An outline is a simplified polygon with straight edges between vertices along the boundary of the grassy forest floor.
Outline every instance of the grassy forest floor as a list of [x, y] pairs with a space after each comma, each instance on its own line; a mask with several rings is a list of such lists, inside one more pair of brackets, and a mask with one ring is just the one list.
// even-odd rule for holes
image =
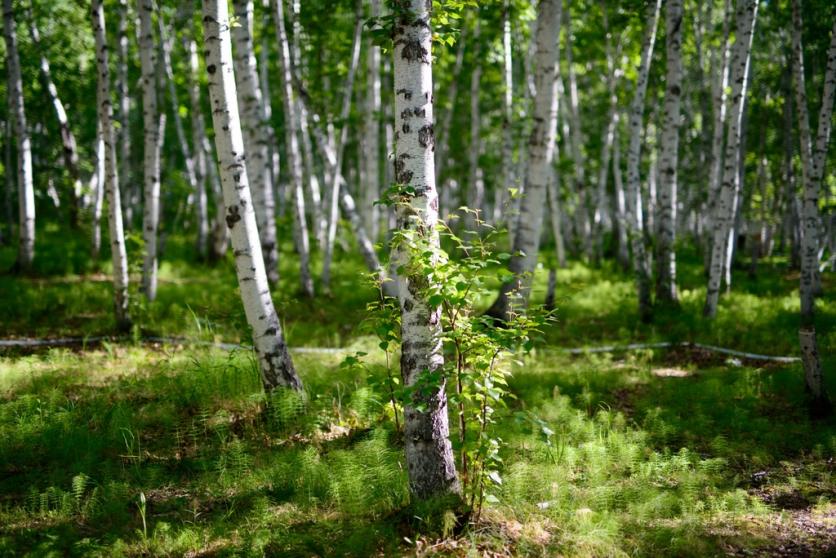
[[[331, 352], [297, 352], [293, 355], [307, 391], [306, 399], [287, 393], [264, 396], [252, 357], [246, 350], [225, 351], [205, 346], [141, 342], [144, 336], [176, 336], [195, 341], [250, 342], [231, 263], [209, 268], [189, 260], [190, 247], [178, 238], [168, 239], [157, 301], [149, 305], [134, 297], [133, 315], [140, 325], [131, 339], [82, 347], [0, 353], [0, 555], [347, 556], [389, 555], [676, 556], [732, 555], [821, 556], [836, 554], [836, 422], [810, 422], [805, 413], [801, 365], [738, 360], [687, 348], [567, 356], [557, 348], [649, 341], [693, 341], [772, 355], [797, 355], [798, 275], [778, 259], [763, 262], [755, 279], [736, 269], [733, 293], [723, 296], [716, 321], [708, 324], [700, 317], [705, 285], [697, 253], [680, 250], [681, 310], [660, 312], [652, 325], [638, 322], [631, 276], [608, 264], [597, 270], [576, 262], [558, 273], [558, 319], [531, 353], [515, 362], [510, 388], [516, 398], [500, 413], [496, 431], [504, 442], [502, 482], [478, 525], [461, 533], [435, 534], [409, 511], [406, 474], [385, 391], [383, 357], [363, 323], [374, 290], [364, 282], [361, 263], [344, 255], [334, 272], [333, 295], [308, 301], [297, 296], [297, 280], [288, 246], [282, 261], [282, 285], [273, 291], [291, 346], [339, 348]], [[22, 279], [0, 274], [0, 338], [110, 335], [113, 330], [111, 293], [107, 267], [93, 271], [86, 262], [86, 239], [63, 238], [58, 230], [41, 234], [35, 277]], [[836, 394], [836, 285], [829, 275], [818, 308], [819, 339], [830, 393]], [[339, 366], [344, 356], [365, 350], [373, 362], [369, 374]], [[543, 301], [545, 272], [537, 276], [534, 302]], [[0, 272], [11, 265], [15, 253], [0, 249]]]

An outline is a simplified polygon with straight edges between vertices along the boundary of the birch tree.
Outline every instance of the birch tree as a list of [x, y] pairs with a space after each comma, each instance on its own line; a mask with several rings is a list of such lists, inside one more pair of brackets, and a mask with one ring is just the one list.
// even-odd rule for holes
[[92, 8], [93, 27], [95, 38], [97, 71], [98, 75], [97, 90], [98, 119], [100, 123], [104, 146], [105, 174], [104, 186], [107, 192], [109, 229], [112, 259], [115, 312], [117, 327], [122, 330], [128, 330], [132, 324], [129, 313], [128, 278], [128, 265], [123, 226], [119, 180], [117, 165], [115, 137], [113, 122], [113, 109], [110, 91], [110, 77], [104, 13], [102, 0], [94, 0]]
[[[381, 105], [380, 47], [375, 46], [370, 37], [366, 45], [366, 72], [365, 115], [361, 137], [362, 149], [361, 162], [363, 170], [362, 211], [362, 217], [367, 231], [373, 240], [379, 237], [379, 206], [375, 203], [380, 197], [380, 127]], [[380, 16], [380, 0], [369, 0], [369, 14], [373, 19]]]
[[350, 112], [354, 81], [359, 62], [362, 31], [362, 4], [358, 1], [353, 40], [352, 54], [344, 84], [344, 88], [340, 118], [342, 125], [335, 148], [336, 158], [330, 177], [330, 191], [331, 197], [328, 209], [328, 225], [323, 256], [322, 285], [326, 292], [330, 290], [331, 267], [339, 215], [340, 191], [338, 176], [341, 171], [345, 147], [348, 135], [348, 126], [347, 122]]
[[467, 198], [465, 203], [469, 209], [464, 216], [464, 228], [467, 232], [476, 230], [476, 216], [473, 212], [481, 211], [484, 199], [484, 184], [479, 163], [481, 144], [481, 118], [479, 96], [482, 72], [481, 55], [479, 42], [481, 31], [481, 25], [478, 11], [476, 11], [476, 23], [472, 43], [474, 47], [473, 58], [474, 66], [471, 74], [470, 89], [470, 142], [468, 148], [468, 169]]
[[95, 147], [95, 167], [90, 182], [90, 189], [93, 193], [92, 218], [91, 226], [92, 230], [91, 247], [91, 258], [95, 263], [99, 259], [101, 244], [101, 218], [104, 199], [105, 181], [105, 146], [104, 139], [101, 128], [101, 122], [98, 120]]
[[507, 321], [513, 311], [525, 308], [528, 304], [533, 276], [537, 261], [547, 187], [552, 175], [555, 150], [556, 119], [552, 114], [558, 109], [554, 100], [557, 81], [556, 50], [560, 30], [561, 0], [539, 0], [537, 18], [535, 65], [535, 81], [536, 93], [534, 98], [533, 125], [529, 141], [528, 163], [525, 188], [520, 207], [520, 215], [513, 242], [513, 254], [508, 266], [513, 275], [513, 279], [503, 284], [498, 297], [487, 313], [502, 321]]
[[199, 256], [205, 259], [208, 255], [208, 236], [209, 232], [208, 211], [208, 199], [206, 187], [208, 169], [207, 162], [207, 151], [204, 147], [204, 143], [207, 142], [200, 89], [197, 79], [199, 68], [196, 40], [190, 35], [184, 38], [184, 45], [188, 60], [188, 71], [187, 80], [190, 106], [189, 111], [194, 152], [195, 196], [195, 212], [197, 228], [196, 245]]
[[310, 269], [310, 247], [306, 222], [304, 193], [302, 175], [302, 163], [299, 147], [298, 135], [297, 98], [293, 85], [291, 55], [284, 22], [284, 11], [283, 0], [275, 0], [275, 16], [274, 21], [279, 49], [281, 92], [283, 96], [287, 155], [290, 171], [291, 194], [293, 209], [293, 231], [296, 248], [300, 261], [300, 279], [303, 293], [309, 297], [314, 297], [314, 287]]
[[279, 280], [278, 265], [278, 251], [275, 220], [275, 203], [273, 193], [271, 162], [268, 149], [269, 133], [253, 42], [253, 0], [233, 0], [233, 5], [237, 22], [232, 29], [232, 35], [234, 42], [234, 60], [245, 149], [248, 155], [246, 162], [249, 177], [252, 183], [251, 188], [263, 255], [268, 277], [271, 283], [275, 283]]
[[820, 223], [818, 204], [832, 123], [833, 106], [836, 93], [836, 21], [834, 21], [826, 69], [817, 131], [814, 144], [810, 125], [805, 81], [802, 36], [803, 23], [800, 0], [792, 0], [792, 19], [793, 69], [801, 147], [803, 191], [802, 215], [800, 297], [801, 313], [801, 327], [799, 336], [802, 352], [806, 386], [811, 398], [811, 410], [815, 416], [829, 414], [832, 409], [823, 381], [822, 367], [818, 354], [814, 317], [815, 309], [815, 291], [819, 257], [818, 242]]
[[649, 72], [656, 36], [661, 0], [653, 0], [649, 6], [646, 19], [646, 29], [642, 45], [640, 64], [637, 73], [636, 86], [630, 109], [629, 122], [629, 144], [627, 156], [627, 208], [628, 234], [632, 250], [633, 265], [636, 279], [639, 317], [643, 321], [649, 321], [652, 317], [652, 303], [650, 289], [651, 278], [643, 234], [644, 228], [640, 176], [641, 147], [645, 99]]
[[143, 222], [144, 256], [142, 279], [142, 289], [147, 299], [152, 300], [156, 299], [157, 281], [157, 231], [159, 220], [160, 192], [160, 158], [162, 126], [164, 121], [164, 116], [159, 114], [157, 99], [157, 59], [152, 21], [155, 10], [152, 0], [141, 0], [136, 4], [140, 22], [140, 40], [139, 45], [141, 61], [141, 83], [142, 89], [144, 146], [143, 157], [144, 193], [145, 198]]
[[[421, 242], [437, 247], [439, 242], [436, 226], [438, 218], [438, 202], [433, 153], [433, 101], [430, 11], [433, 2], [425, 0], [399, 0], [394, 6], [394, 45], [395, 137], [395, 182], [409, 189], [409, 193], [397, 208], [398, 231], [402, 234], [416, 236]], [[443, 366], [440, 308], [432, 306], [420, 294], [430, 278], [418, 271], [405, 273], [398, 281], [401, 316], [401, 335], [402, 343], [401, 370], [404, 384], [409, 387], [421, 382], [425, 388], [416, 391], [412, 401], [406, 405], [404, 412], [406, 462], [412, 494], [421, 499], [447, 493], [458, 493], [460, 489], [449, 438], [448, 415], [444, 376], [431, 380], [426, 376], [439, 374]], [[408, 261], [407, 247], [395, 246], [395, 260], [404, 264]]]
[[741, 154], [741, 131], [749, 74], [750, 57], [759, 0], [745, 0], [739, 2], [736, 10], [737, 30], [731, 58], [730, 73], [732, 85], [728, 127], [723, 162], [723, 178], [712, 221], [712, 230], [711, 257], [704, 315], [713, 318], [716, 314], [723, 268], [730, 231], [733, 225], [736, 200], [740, 183], [739, 165]]
[[125, 201], [123, 217], [129, 229], [133, 223], [133, 209], [138, 206], [137, 194], [131, 170], [131, 142], [130, 125], [131, 95], [128, 80], [129, 47], [128, 34], [128, 7], [127, 0], [118, 0], [117, 49], [115, 91], [117, 99], [115, 115], [115, 121], [119, 123], [114, 129], [115, 138], [118, 142], [118, 153], [120, 184], [121, 191], [120, 198]]
[[514, 92], [513, 79], [513, 58], [511, 28], [511, 11], [510, 0], [505, 0], [503, 12], [503, 104], [502, 143], [502, 181], [495, 193], [493, 219], [496, 226], [504, 222], [506, 215], [505, 207], [508, 190], [514, 187], [516, 181], [515, 177], [513, 159], [513, 130], [512, 126], [513, 114], [513, 96]]
[[17, 168], [19, 224], [18, 252], [16, 267], [23, 272], [30, 272], [35, 254], [35, 207], [32, 162], [31, 139], [26, 116], [22, 85], [15, 16], [11, 0], [4, 0], [3, 6], [4, 14], [4, 37], [6, 46], [7, 64], [8, 92], [11, 108], [11, 116], [17, 149]]
[[301, 391], [302, 383], [294, 368], [283, 334], [281, 324], [271, 297], [260, 244], [249, 184], [244, 143], [239, 117], [230, 32], [230, 24], [226, 0], [203, 0], [204, 50], [216, 144], [222, 181], [226, 223], [231, 232], [238, 283], [248, 324], [252, 330], [255, 350], [265, 392], [281, 386]]
[[676, 235], [680, 110], [682, 83], [682, 37], [683, 7], [682, 0], [667, 0], [666, 9], [666, 55], [667, 64], [660, 164], [660, 178], [657, 245], [657, 273], [656, 293], [657, 301], [667, 303], [676, 303], [678, 299], [676, 284], [676, 264], [675, 245]]

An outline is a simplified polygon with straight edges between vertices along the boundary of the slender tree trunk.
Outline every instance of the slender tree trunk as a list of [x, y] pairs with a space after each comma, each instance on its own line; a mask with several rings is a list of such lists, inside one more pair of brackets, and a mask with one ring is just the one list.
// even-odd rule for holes
[[334, 245], [339, 217], [340, 188], [338, 178], [341, 172], [343, 157], [348, 135], [348, 127], [347, 123], [350, 111], [353, 92], [354, 80], [359, 63], [362, 34], [362, 3], [358, 0], [356, 10], [356, 22], [354, 32], [352, 54], [348, 71], [345, 81], [340, 118], [342, 125], [338, 141], [335, 147], [336, 159], [333, 171], [329, 174], [330, 180], [330, 191], [331, 197], [329, 206], [328, 225], [326, 239], [323, 256], [322, 285], [326, 292], [330, 290], [331, 265], [333, 259]]
[[630, 136], [627, 166], [627, 199], [628, 233], [632, 250], [633, 264], [636, 280], [639, 316], [642, 321], [649, 321], [652, 317], [652, 305], [650, 287], [651, 279], [644, 238], [644, 230], [640, 181], [641, 144], [645, 99], [649, 72], [658, 24], [661, 0], [653, 0], [648, 9], [646, 33], [643, 40], [640, 65], [638, 69], [636, 87], [631, 106], [629, 122]]
[[[365, 178], [362, 188], [361, 209], [363, 221], [366, 229], [373, 240], [379, 238], [379, 206], [375, 203], [380, 197], [380, 163], [381, 159], [380, 150], [380, 120], [382, 107], [380, 70], [381, 60], [380, 48], [369, 39], [366, 45], [366, 81], [364, 129], [361, 137], [363, 174]], [[370, 17], [380, 17], [380, 0], [370, 0], [369, 4], [370, 8], [369, 13]]]
[[6, 46], [7, 61], [8, 93], [11, 103], [11, 111], [17, 149], [19, 228], [17, 268], [23, 272], [30, 272], [35, 254], [35, 207], [32, 162], [31, 139], [26, 117], [16, 30], [15, 15], [11, 0], [4, 0], [4, 35]]
[[75, 228], [79, 223], [79, 213], [81, 206], [82, 187], [78, 165], [79, 163], [76, 139], [69, 125], [68, 117], [53, 80], [50, 65], [40, 41], [40, 34], [30, 10], [28, 15], [29, 29], [34, 49], [40, 53], [40, 71], [49, 97], [55, 111], [59, 126], [62, 141], [64, 165], [72, 182], [70, 212], [71, 226]]
[[133, 221], [133, 209], [138, 206], [138, 195], [131, 170], [131, 144], [130, 121], [131, 98], [128, 77], [129, 46], [127, 30], [128, 26], [128, 7], [127, 0], [118, 0], [117, 56], [115, 90], [117, 99], [115, 118], [119, 125], [114, 131], [115, 137], [118, 142], [120, 187], [120, 198], [125, 201], [123, 218], [128, 229], [132, 229]]
[[278, 261], [278, 252], [275, 219], [275, 206], [268, 149], [269, 133], [269, 125], [266, 120], [262, 93], [253, 43], [253, 0], [233, 0], [233, 5], [237, 23], [231, 28], [236, 50], [234, 60], [245, 149], [248, 155], [246, 162], [248, 174], [250, 178], [255, 212], [264, 260], [269, 281], [274, 284], [279, 280]]
[[615, 191], [616, 203], [617, 243], [617, 261], [623, 270], [628, 270], [630, 265], [627, 210], [625, 192], [623, 182], [621, 166], [621, 145], [619, 135], [619, 127], [618, 124], [615, 128], [613, 143], [613, 156], [612, 161]]
[[679, 140], [681, 91], [682, 87], [682, 37], [683, 7], [682, 0], [667, 0], [666, 9], [666, 34], [667, 68], [661, 155], [660, 164], [661, 175], [657, 245], [657, 276], [656, 293], [657, 301], [664, 303], [677, 303], [675, 242], [676, 238]]
[[[439, 239], [435, 227], [438, 217], [438, 202], [433, 154], [433, 102], [430, 12], [433, 2], [425, 0], [401, 0], [395, 5], [394, 60], [395, 115], [397, 134], [395, 140], [395, 179], [397, 183], [413, 188], [415, 193], [397, 208], [398, 226], [402, 233], [415, 235], [423, 242], [438, 247]], [[415, 392], [412, 402], [406, 405], [404, 415], [407, 470], [413, 495], [421, 499], [460, 491], [449, 436], [447, 401], [443, 374], [432, 385]], [[443, 366], [441, 308], [430, 306], [420, 293], [430, 279], [419, 272], [408, 272], [398, 281], [400, 305], [402, 313], [401, 330], [402, 345], [401, 368], [404, 385], [426, 384], [426, 376], [441, 370]], [[410, 259], [403, 247], [396, 247], [396, 260], [404, 264]]]
[[737, 10], [737, 34], [732, 54], [730, 71], [732, 86], [732, 96], [729, 114], [730, 118], [726, 142], [723, 169], [723, 178], [715, 212], [712, 218], [712, 252], [706, 300], [704, 310], [705, 316], [713, 318], [716, 314], [723, 268], [729, 234], [733, 225], [736, 197], [740, 186], [739, 163], [741, 156], [741, 131], [749, 73], [750, 54], [759, 0], [746, 0], [739, 2]]
[[[7, 118], [4, 123], [4, 173], [5, 177], [4, 184], [4, 209], [5, 235], [0, 241], [0, 245], [9, 245], [13, 242], [14, 228], [14, 222], [12, 204], [13, 193], [16, 186], [14, 175], [14, 158], [12, 142], [13, 130], [13, 125], [10, 119], [12, 110], [7, 111]], [[7, 104], [11, 107], [11, 99], [7, 97]]]
[[[481, 142], [480, 132], [481, 128], [481, 117], [479, 101], [479, 97], [482, 68], [480, 60], [481, 55], [479, 43], [481, 28], [477, 10], [477, 16], [473, 39], [474, 53], [473, 59], [474, 63], [470, 85], [470, 141], [468, 151], [468, 180], [465, 204], [470, 210], [464, 214], [464, 230], [469, 231], [477, 231], [476, 216], [470, 212], [480, 211], [484, 200], [484, 183], [479, 165]], [[484, 219], [484, 215], [479, 216]]]
[[528, 165], [525, 190], [521, 203], [519, 220], [514, 240], [513, 253], [509, 266], [514, 275], [513, 280], [503, 284], [499, 295], [487, 314], [506, 322], [513, 312], [522, 310], [527, 306], [538, 255], [543, 216], [543, 209], [549, 181], [553, 179], [553, 167], [555, 151], [556, 119], [554, 114], [558, 108], [554, 102], [557, 82], [557, 38], [560, 32], [561, 0], [541, 0], [538, 6], [535, 62], [536, 66], [535, 80], [536, 94], [534, 99], [533, 126], [529, 142]]
[[513, 57], [511, 31], [511, 12], [510, 0], [505, 0], [503, 15], [503, 109], [502, 142], [502, 181], [496, 189], [495, 193], [493, 219], [494, 225], [498, 227], [505, 223], [507, 215], [506, 208], [506, 196], [510, 188], [514, 188], [516, 181], [513, 160]]
[[205, 260], [208, 256], [208, 237], [209, 233], [208, 210], [208, 201], [206, 189], [207, 171], [207, 155], [204, 145], [206, 138], [205, 126], [200, 89], [197, 79], [199, 68], [196, 40], [190, 35], [184, 38], [184, 45], [189, 61], [188, 81], [189, 99], [190, 106], [189, 111], [192, 135], [192, 143], [194, 150], [195, 198], [196, 223], [197, 227], [196, 246], [199, 257]]
[[105, 155], [105, 144], [100, 121], [98, 121], [97, 126], [95, 157], [95, 168], [90, 181], [92, 191], [94, 195], [92, 210], [92, 239], [91, 258], [94, 262], [98, 262], [101, 246], [101, 218], [104, 199], [104, 193], [106, 188], [105, 167], [106, 156]]
[[450, 88], [446, 96], [450, 101], [450, 108], [445, 111], [441, 124], [437, 129], [436, 135], [438, 139], [436, 144], [435, 155], [435, 161], [436, 179], [442, 186], [441, 204], [439, 210], [442, 215], [451, 210], [447, 198], [449, 198], [449, 189], [445, 184], [443, 174], [448, 158], [449, 137], [452, 129], [453, 118], [455, 111], [459, 82], [458, 77], [462, 71], [466, 41], [466, 28], [463, 28], [457, 40], [457, 47], [453, 70], [453, 78], [450, 84]]
[[796, 101], [801, 144], [803, 191], [802, 214], [800, 297], [801, 315], [801, 328], [799, 335], [805, 373], [806, 386], [811, 399], [811, 412], [815, 417], [832, 413], [832, 407], [824, 385], [822, 369], [818, 354], [815, 327], [815, 299], [817, 283], [819, 254], [818, 246], [819, 222], [818, 202], [832, 123], [832, 115], [836, 85], [836, 21], [833, 27], [824, 82], [818, 129], [814, 145], [809, 121], [804, 69], [802, 38], [803, 21], [800, 0], [792, 0], [793, 40], [793, 64]]
[[303, 293], [309, 297], [314, 297], [314, 285], [310, 270], [310, 248], [306, 220], [302, 179], [302, 163], [298, 140], [297, 96], [293, 84], [291, 55], [284, 24], [284, 11], [283, 0], [274, 0], [276, 12], [275, 23], [281, 70], [281, 88], [284, 106], [287, 158], [289, 162], [294, 220], [294, 239], [300, 262], [300, 280]]
[[281, 324], [271, 298], [257, 227], [249, 185], [244, 144], [238, 112], [238, 104], [233, 66], [229, 16], [226, 0], [203, 0], [204, 50], [208, 78], [216, 145], [220, 165], [227, 225], [231, 232], [239, 287], [248, 323], [253, 331], [254, 347], [258, 360], [263, 385], [266, 392], [282, 386], [302, 391], [302, 383], [294, 368], [282, 331]]
[[[272, 42], [266, 29], [269, 24], [266, 16], [263, 21], [261, 35], [261, 48], [258, 60], [259, 75], [263, 98], [264, 121], [267, 133], [267, 151], [268, 165], [270, 174], [269, 183], [272, 187], [272, 196], [274, 201], [275, 213], [279, 215], [283, 215], [284, 205], [283, 198], [284, 192], [280, 185], [280, 160], [275, 129], [272, 124], [273, 114], [269, 74], [270, 45]], [[265, 14], [270, 14], [270, 0], [262, 0], [262, 9]], [[280, 254], [280, 244], [277, 238], [277, 250]], [[272, 215], [275, 220], [276, 215]]]
[[140, 23], [140, 31], [141, 81], [143, 97], [144, 159], [143, 165], [145, 202], [143, 224], [143, 234], [145, 249], [142, 278], [142, 289], [147, 299], [152, 301], [156, 298], [157, 282], [157, 232], [159, 221], [160, 191], [160, 161], [161, 137], [165, 120], [164, 115], [159, 114], [157, 99], [157, 59], [152, 20], [154, 13], [154, 3], [150, 0], [138, 0], [137, 7]]
[[98, 88], [97, 93], [98, 113], [105, 149], [105, 180], [109, 209], [108, 217], [112, 259], [115, 312], [117, 327], [122, 331], [130, 328], [128, 285], [128, 265], [122, 219], [121, 201], [112, 115], [112, 102], [110, 94], [110, 75], [109, 71], [104, 12], [101, 0], [94, 0], [92, 11], [93, 26], [96, 45], [96, 59], [98, 74]]

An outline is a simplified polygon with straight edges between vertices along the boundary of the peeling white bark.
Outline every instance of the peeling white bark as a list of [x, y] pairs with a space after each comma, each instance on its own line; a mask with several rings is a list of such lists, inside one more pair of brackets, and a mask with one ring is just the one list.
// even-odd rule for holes
[[227, 225], [231, 232], [238, 282], [247, 319], [253, 333], [254, 347], [258, 360], [263, 386], [267, 392], [281, 386], [301, 391], [303, 385], [295, 370], [282, 332], [282, 328], [271, 297], [260, 244], [249, 185], [244, 144], [238, 112], [238, 103], [233, 66], [229, 16], [226, 0], [203, 0], [204, 49], [217, 151], [220, 165]]

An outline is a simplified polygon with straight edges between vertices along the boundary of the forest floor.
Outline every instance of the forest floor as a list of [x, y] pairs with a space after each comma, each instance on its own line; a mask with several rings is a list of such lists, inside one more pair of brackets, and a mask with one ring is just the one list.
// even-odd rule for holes
[[[263, 394], [250, 352], [191, 344], [195, 342], [249, 343], [231, 264], [213, 268], [189, 262], [187, 244], [169, 239], [156, 303], [135, 302], [132, 311], [139, 326], [129, 338], [73, 347], [0, 351], [0, 555], [368, 556], [372, 555], [483, 556], [827, 556], [836, 554], [836, 421], [810, 422], [804, 408], [803, 374], [800, 365], [741, 359], [683, 347], [570, 356], [558, 349], [641, 342], [696, 342], [763, 354], [797, 355], [798, 276], [778, 260], [765, 261], [754, 279], [741, 269], [713, 324], [701, 319], [704, 282], [697, 257], [684, 249], [680, 263], [681, 309], [660, 311], [652, 325], [637, 321], [631, 276], [607, 264], [597, 270], [576, 262], [559, 272], [558, 319], [529, 355], [514, 357], [509, 408], [498, 413], [496, 431], [503, 441], [501, 481], [479, 523], [460, 533], [434, 534], [409, 512], [402, 449], [385, 392], [383, 356], [363, 322], [374, 290], [363, 285], [361, 264], [345, 256], [336, 267], [332, 295], [309, 302], [297, 296], [293, 257], [282, 258], [282, 286], [274, 292], [292, 347], [339, 349], [293, 353], [308, 396]], [[42, 246], [61, 246], [61, 252], [40, 255], [33, 278], [0, 277], [0, 338], [88, 337], [113, 334], [112, 307], [107, 269], [95, 270], [84, 263], [84, 245], [48, 240]], [[825, 277], [825, 296], [818, 303], [819, 341], [831, 394], [836, 389], [836, 307], [833, 277]], [[340, 366], [344, 357], [367, 351], [368, 371]], [[534, 301], [542, 301], [545, 276], [538, 272]], [[11, 264], [13, 253], [0, 249], [0, 272]], [[183, 343], [149, 342], [150, 336], [177, 336]]]

